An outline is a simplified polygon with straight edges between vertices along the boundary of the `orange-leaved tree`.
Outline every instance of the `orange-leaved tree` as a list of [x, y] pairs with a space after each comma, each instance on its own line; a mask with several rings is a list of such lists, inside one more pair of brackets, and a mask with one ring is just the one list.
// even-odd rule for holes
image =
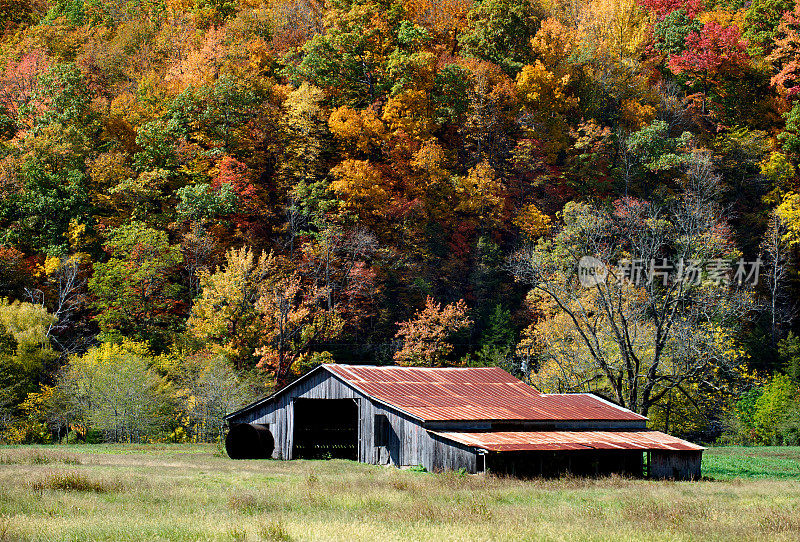
[[453, 351], [453, 345], [448, 341], [453, 334], [470, 326], [472, 321], [467, 314], [468, 308], [463, 300], [443, 306], [428, 296], [425, 308], [417, 312], [413, 319], [399, 323], [400, 328], [396, 336], [403, 339], [403, 348], [395, 353], [394, 359], [402, 365], [421, 365], [433, 367], [446, 365], [445, 357]]

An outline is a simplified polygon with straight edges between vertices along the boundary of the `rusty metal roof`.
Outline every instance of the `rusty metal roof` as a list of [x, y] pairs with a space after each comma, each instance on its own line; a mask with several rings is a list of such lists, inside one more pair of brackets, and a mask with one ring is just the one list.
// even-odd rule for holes
[[366, 395], [423, 421], [508, 421], [512, 420], [541, 421], [592, 420], [642, 421], [646, 418], [590, 394], [545, 395], [538, 392], [499, 368], [435, 368], [368, 366], [327, 364], [323, 367]]
[[706, 449], [689, 442], [657, 431], [539, 431], [477, 432], [451, 432], [429, 431], [434, 434], [459, 443], [494, 452], [523, 451], [605, 450], [623, 449], [634, 450], [643, 450], [700, 451]]

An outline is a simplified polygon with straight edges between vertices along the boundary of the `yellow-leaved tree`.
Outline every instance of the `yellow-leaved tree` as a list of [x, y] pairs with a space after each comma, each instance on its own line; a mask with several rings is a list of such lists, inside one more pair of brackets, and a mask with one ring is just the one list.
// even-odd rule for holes
[[765, 203], [774, 204], [779, 204], [782, 200], [790, 191], [790, 184], [796, 173], [796, 169], [787, 156], [783, 152], [774, 151], [759, 163], [761, 173], [773, 188], [763, 199]]
[[591, 0], [579, 16], [578, 29], [579, 38], [581, 42], [594, 48], [597, 59], [610, 63], [618, 63], [627, 59], [635, 60], [639, 58], [646, 43], [650, 37], [648, 30], [650, 21], [645, 11], [636, 0]]
[[328, 125], [331, 132], [341, 142], [344, 153], [350, 157], [359, 153], [366, 155], [379, 148], [386, 137], [386, 129], [383, 123], [371, 108], [359, 111], [343, 105], [331, 113], [328, 120]]
[[354, 213], [363, 219], [369, 219], [374, 216], [382, 214], [389, 198], [389, 194], [384, 185], [384, 181], [380, 171], [368, 161], [347, 159], [331, 170], [331, 174], [334, 179], [331, 185], [332, 190], [340, 197], [344, 209]]
[[523, 67], [516, 79], [516, 85], [521, 101], [532, 117], [536, 119], [531, 135], [544, 142], [544, 146], [549, 160], [553, 161], [558, 153], [567, 147], [568, 141], [568, 127], [564, 115], [571, 109], [577, 106], [578, 100], [570, 94], [568, 88], [570, 81], [570, 74], [560, 76], [550, 70], [538, 59], [534, 64]]
[[488, 161], [483, 160], [472, 168], [465, 177], [458, 177], [456, 181], [456, 191], [459, 201], [455, 209], [460, 211], [476, 215], [482, 223], [493, 223], [499, 220], [502, 214], [504, 185]]
[[0, 298], [0, 440], [11, 443], [40, 442], [48, 441], [48, 428], [42, 419], [39, 399], [36, 394], [40, 392], [42, 384], [46, 382], [48, 374], [57, 368], [58, 355], [51, 346], [49, 332], [58, 320], [41, 305]]
[[569, 76], [558, 77], [546, 68], [542, 62], [537, 60], [534, 65], [525, 66], [517, 77], [517, 85], [523, 102], [532, 110], [547, 110], [560, 113], [577, 104], [575, 99], [567, 96], [565, 91], [569, 81]]
[[404, 180], [404, 186], [409, 199], [418, 199], [425, 202], [425, 209], [433, 214], [444, 215], [449, 214], [452, 210], [452, 203], [455, 188], [450, 180], [449, 161], [445, 150], [434, 137], [424, 142], [413, 155], [410, 163], [413, 173]]
[[206, 269], [199, 272], [200, 296], [195, 300], [187, 324], [193, 335], [207, 344], [213, 351], [223, 354], [239, 368], [255, 365], [254, 351], [262, 344], [263, 329], [260, 315], [255, 306], [265, 285], [282, 265], [272, 253], [258, 253], [247, 246], [237, 249], [231, 249], [227, 252], [224, 265], [212, 271]]
[[414, 139], [424, 140], [428, 138], [435, 125], [431, 104], [424, 92], [417, 90], [406, 90], [391, 98], [387, 101], [382, 118], [392, 132], [396, 134], [401, 132]]
[[530, 240], [534, 240], [548, 233], [549, 232], [551, 220], [549, 216], [543, 213], [533, 202], [524, 206], [518, 213], [513, 222], [521, 231], [525, 237]]
[[792, 193], [788, 193], [784, 198], [782, 202], [777, 208], [776, 213], [785, 226], [785, 231], [783, 240], [790, 245], [795, 245], [800, 242], [800, 194]]
[[554, 74], [558, 79], [568, 75], [575, 69], [570, 57], [575, 53], [577, 46], [577, 36], [574, 29], [566, 26], [556, 18], [552, 17], [542, 21], [540, 28], [531, 40], [531, 47], [533, 51], [543, 64], [545, 68]]

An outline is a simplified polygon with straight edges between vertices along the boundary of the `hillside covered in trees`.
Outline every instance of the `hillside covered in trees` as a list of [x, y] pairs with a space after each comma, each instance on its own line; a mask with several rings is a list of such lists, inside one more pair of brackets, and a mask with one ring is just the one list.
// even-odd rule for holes
[[[796, 314], [800, 204], [800, 5], [788, 0], [578, 0], [0, 0], [0, 430], [6, 443], [57, 439], [208, 440], [220, 435], [220, 415], [324, 362], [501, 366], [547, 392], [593, 391], [649, 416], [654, 427], [699, 439], [782, 444], [800, 439], [800, 342]], [[587, 284], [583, 257], [590, 255], [595, 279]]]

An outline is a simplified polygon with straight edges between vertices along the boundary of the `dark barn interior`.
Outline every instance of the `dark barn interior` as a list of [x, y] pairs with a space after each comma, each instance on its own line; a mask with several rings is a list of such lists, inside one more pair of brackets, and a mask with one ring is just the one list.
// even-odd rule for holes
[[636, 477], [643, 476], [644, 456], [641, 450], [584, 450], [572, 451], [554, 450], [552, 451], [525, 451], [490, 453], [484, 458], [486, 470], [491, 473], [525, 478], [538, 477], [557, 477], [567, 473], [579, 476], [602, 476], [614, 473]]
[[293, 457], [299, 459], [319, 459], [332, 458], [358, 460], [358, 404], [352, 399], [294, 399], [294, 434]]

